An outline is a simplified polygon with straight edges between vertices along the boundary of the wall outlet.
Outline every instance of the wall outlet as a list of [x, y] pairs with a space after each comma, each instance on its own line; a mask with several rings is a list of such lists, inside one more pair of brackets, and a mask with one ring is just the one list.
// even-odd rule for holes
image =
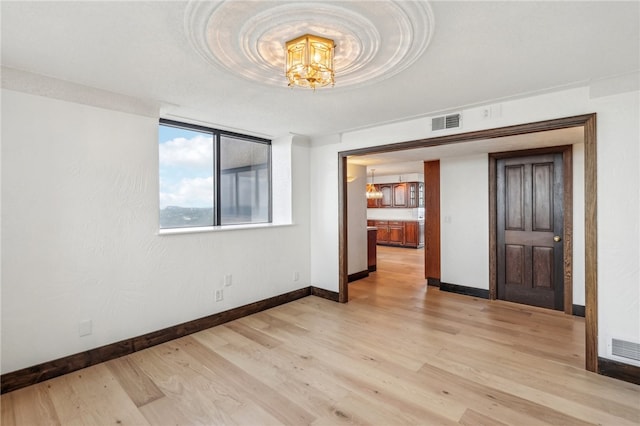
[[224, 285], [227, 287], [231, 286], [232, 282], [232, 275], [230, 274], [226, 274], [224, 277]]
[[80, 337], [85, 336], [92, 334], [92, 320], [88, 319], [89, 320], [82, 320], [79, 322], [78, 331]]
[[223, 301], [224, 298], [223, 291], [224, 290], [220, 289], [215, 291], [215, 301], [218, 302]]
[[297, 271], [293, 273], [293, 281], [299, 281], [299, 271], [298, 273]]

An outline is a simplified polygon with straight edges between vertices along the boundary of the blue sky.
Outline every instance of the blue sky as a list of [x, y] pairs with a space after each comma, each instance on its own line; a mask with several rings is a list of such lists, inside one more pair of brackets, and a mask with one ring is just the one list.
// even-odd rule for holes
[[159, 166], [160, 188], [160, 209], [169, 206], [194, 207], [213, 207], [213, 144], [212, 135], [195, 131], [160, 125], [159, 130]]

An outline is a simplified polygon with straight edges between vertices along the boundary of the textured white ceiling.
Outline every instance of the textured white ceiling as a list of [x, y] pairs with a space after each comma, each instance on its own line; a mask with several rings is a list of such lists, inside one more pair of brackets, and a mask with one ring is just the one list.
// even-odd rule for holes
[[[147, 103], [159, 103], [163, 115], [173, 119], [184, 117], [218, 126], [270, 137], [291, 133], [315, 136], [342, 132], [458, 108], [522, 96], [555, 88], [580, 86], [595, 80], [640, 69], [639, 2], [510, 1], [502, 2], [401, 2], [397, 4], [379, 1], [303, 1], [215, 2], [195, 3], [176, 1], [123, 1], [19, 2], [1, 1], [2, 65], [120, 94]], [[366, 50], [379, 37], [378, 52], [394, 45], [402, 53], [402, 47], [422, 39], [409, 53], [414, 55], [403, 70], [390, 70], [374, 84], [348, 84], [346, 72], [343, 86], [338, 73], [335, 88], [315, 91], [288, 88], [281, 69], [265, 83], [251, 81], [245, 75], [254, 71], [221, 65], [194, 46], [194, 39], [204, 40], [209, 51], [217, 36], [233, 45], [251, 43], [268, 36], [269, 42], [257, 50], [247, 46], [245, 52], [258, 52], [266, 58], [273, 54], [278, 37], [288, 34], [269, 23], [271, 9], [273, 23], [289, 23], [299, 31], [314, 5], [327, 11], [325, 18], [342, 11], [325, 25], [329, 31], [345, 31], [355, 49]], [[419, 28], [402, 14], [389, 11], [402, 3], [428, 12], [430, 28]], [[219, 23], [220, 34], [210, 25], [211, 19]], [[204, 11], [202, 16], [193, 16], [194, 7]], [[351, 31], [346, 31], [343, 22], [353, 22]], [[225, 10], [226, 16], [214, 16], [215, 10]], [[320, 17], [313, 27], [323, 28]], [[243, 57], [241, 67], [249, 67]], [[281, 77], [281, 86], [273, 84]]]

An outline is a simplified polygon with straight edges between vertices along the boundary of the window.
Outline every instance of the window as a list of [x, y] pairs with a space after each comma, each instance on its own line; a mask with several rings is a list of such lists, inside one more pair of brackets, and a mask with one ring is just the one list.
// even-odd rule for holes
[[160, 228], [174, 228], [257, 223], [271, 222], [271, 141], [167, 120], [160, 120], [159, 133]]

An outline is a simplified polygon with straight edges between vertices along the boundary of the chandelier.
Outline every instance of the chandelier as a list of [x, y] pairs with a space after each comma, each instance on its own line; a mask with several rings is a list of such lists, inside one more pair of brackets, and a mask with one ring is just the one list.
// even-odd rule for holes
[[374, 170], [376, 169], [372, 169], [371, 172], [371, 183], [368, 183], [366, 187], [366, 198], [369, 199], [382, 199], [383, 197], [383, 193], [376, 188], [374, 182]]
[[333, 40], [313, 35], [307, 34], [286, 42], [286, 67], [285, 72], [288, 82], [288, 87], [298, 86], [311, 88], [322, 87], [330, 84], [334, 86], [334, 70], [333, 65], [335, 44]]

